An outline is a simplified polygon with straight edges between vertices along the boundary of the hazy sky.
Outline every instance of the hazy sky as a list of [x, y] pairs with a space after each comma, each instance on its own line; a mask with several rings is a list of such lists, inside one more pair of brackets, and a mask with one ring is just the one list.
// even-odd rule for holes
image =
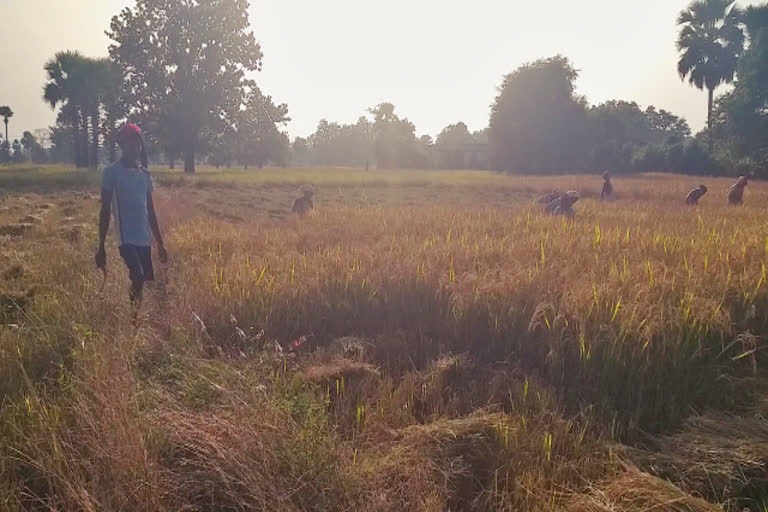
[[[416, 123], [417, 133], [435, 135], [446, 125], [463, 120], [472, 131], [487, 126], [489, 109], [503, 76], [525, 62], [559, 53], [569, 57], [581, 73], [576, 87], [592, 104], [611, 99], [635, 100], [643, 106], [653, 104], [686, 117], [696, 131], [703, 126], [706, 116], [706, 94], [679, 81], [676, 71], [676, 16], [689, 0], [550, 0], [546, 1], [494, 0], [390, 0], [384, 3], [367, 0], [252, 0], [251, 23], [265, 55], [263, 70], [255, 76], [263, 91], [288, 105], [292, 120], [288, 128], [292, 136], [311, 134], [320, 118], [350, 123], [366, 112], [367, 108], [385, 100], [394, 103], [398, 113]], [[23, 130], [45, 127], [53, 123], [56, 115], [42, 101], [43, 63], [58, 50], [75, 49], [93, 57], [107, 55], [108, 38], [103, 34], [111, 18], [130, 0], [0, 0], [0, 105], [9, 104], [16, 113], [11, 122], [11, 138], [19, 138]]]

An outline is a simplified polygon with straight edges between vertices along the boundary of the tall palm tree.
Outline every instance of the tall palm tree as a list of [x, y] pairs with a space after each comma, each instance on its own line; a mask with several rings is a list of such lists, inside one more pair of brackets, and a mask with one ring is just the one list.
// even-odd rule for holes
[[[48, 80], [44, 86], [43, 99], [53, 108], [61, 105], [60, 117], [72, 127], [74, 149], [75, 165], [79, 167], [86, 167], [88, 162], [87, 151], [87, 122], [84, 110], [86, 96], [87, 66], [88, 59], [78, 52], [67, 51], [58, 53], [44, 65]], [[85, 152], [83, 142], [85, 138]]]
[[2, 117], [4, 121], [5, 127], [5, 140], [9, 142], [8, 133], [8, 126], [9, 120], [14, 114], [12, 110], [9, 106], [0, 106], [0, 117]]
[[677, 68], [682, 80], [688, 78], [690, 83], [699, 89], [708, 89], [708, 109], [707, 126], [711, 134], [714, 91], [720, 84], [733, 82], [736, 66], [743, 51], [745, 38], [741, 20], [742, 12], [735, 4], [735, 0], [694, 0], [679, 16], [677, 22], [681, 28], [677, 42], [677, 49], [681, 53]]

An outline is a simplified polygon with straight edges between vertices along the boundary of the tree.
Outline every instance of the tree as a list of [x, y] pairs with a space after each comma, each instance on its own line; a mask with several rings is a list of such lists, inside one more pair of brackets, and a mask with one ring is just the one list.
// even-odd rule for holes
[[20, 142], [18, 139], [14, 139], [12, 146], [13, 151], [12, 158], [14, 163], [19, 163], [25, 161], [25, 156]]
[[45, 151], [33, 133], [29, 131], [25, 131], [20, 142], [28, 159], [35, 162], [45, 162]]
[[460, 122], [448, 126], [441, 131], [437, 138], [436, 145], [439, 155], [438, 165], [443, 168], [461, 169], [467, 167], [466, 156], [472, 150], [475, 140], [464, 122]]
[[74, 163], [78, 167], [88, 167], [88, 139], [87, 120], [83, 110], [86, 100], [86, 88], [88, 59], [76, 51], [57, 52], [54, 57], [45, 63], [44, 68], [48, 79], [44, 87], [43, 99], [53, 109], [61, 105], [58, 122], [71, 128], [69, 132], [72, 138]]
[[743, 51], [745, 38], [741, 23], [742, 12], [735, 4], [735, 0], [694, 0], [678, 17], [677, 23], [682, 27], [677, 42], [677, 48], [681, 55], [678, 64], [679, 75], [684, 81], [687, 77], [690, 83], [699, 89], [706, 88], [708, 92], [707, 127], [711, 132], [714, 91], [720, 84], [733, 82], [738, 60]]
[[3, 164], [9, 162], [11, 158], [10, 151], [10, 146], [7, 140], [3, 140], [0, 134], [0, 164]]
[[205, 133], [219, 133], [224, 125], [233, 125], [252, 82], [246, 79], [245, 72], [261, 70], [262, 52], [249, 28], [248, 0], [137, 0], [134, 9], [126, 8], [112, 20], [108, 36], [115, 42], [109, 47], [110, 55], [122, 68], [127, 101], [130, 106], [128, 115], [148, 122], [152, 126], [162, 126], [167, 133], [169, 124], [175, 132], [184, 157], [185, 172], [192, 173], [195, 169], [195, 157]]
[[5, 140], [9, 142], [8, 129], [9, 119], [13, 117], [14, 114], [12, 110], [9, 106], [0, 106], [0, 117], [2, 117], [5, 125]]
[[262, 167], [268, 162], [278, 163], [286, 161], [285, 150], [286, 143], [283, 139], [283, 135], [279, 130], [278, 125], [284, 126], [290, 119], [288, 115], [288, 108], [286, 104], [275, 105], [271, 97], [263, 94], [258, 87], [253, 86], [248, 93], [245, 104], [245, 109], [239, 113], [239, 122], [237, 126], [239, 143], [238, 156], [239, 162], [246, 167], [251, 162], [255, 163], [258, 167]]
[[49, 156], [51, 161], [60, 163], [67, 162], [71, 162], [75, 160], [75, 156], [74, 152], [78, 149], [77, 145], [72, 145], [72, 140], [78, 138], [74, 132], [77, 130], [69, 123], [58, 122], [50, 128], [50, 145]]
[[[104, 140], [110, 144], [110, 159], [114, 161], [114, 145], [108, 135], [116, 131], [116, 125], [121, 82], [122, 78], [119, 67], [108, 59], [87, 59], [83, 68], [85, 88], [83, 92], [84, 102], [82, 114], [90, 119], [91, 140], [89, 158], [89, 166], [94, 167], [98, 166], [99, 160], [100, 136], [104, 133]], [[101, 121], [101, 111], [107, 111], [107, 124], [103, 125]]]
[[395, 114], [395, 108], [393, 104], [384, 102], [368, 110], [374, 119], [372, 126], [373, 150], [378, 168], [404, 168], [417, 166], [419, 153], [416, 142], [415, 127], [407, 118], [401, 119]]
[[585, 159], [586, 101], [575, 94], [574, 82], [579, 73], [565, 57], [557, 56], [526, 64], [505, 77], [491, 110], [489, 134], [493, 162], [498, 169], [523, 172], [550, 173], [577, 170], [583, 167]]
[[655, 106], [648, 106], [645, 112], [650, 127], [654, 136], [664, 138], [656, 142], [666, 142], [671, 139], [677, 142], [681, 141], [691, 135], [691, 131], [687, 121], [683, 118], [677, 116], [663, 109], [656, 110]]
[[309, 150], [307, 139], [300, 137], [296, 137], [293, 142], [291, 146], [291, 160], [294, 165], [305, 165], [308, 163], [307, 158]]
[[768, 5], [748, 9], [744, 18], [748, 32], [750, 45], [739, 62], [738, 79], [732, 93], [720, 98], [717, 132], [728, 142], [730, 148], [737, 156], [750, 159], [757, 165], [762, 167], [761, 172], [768, 172], [768, 117]]

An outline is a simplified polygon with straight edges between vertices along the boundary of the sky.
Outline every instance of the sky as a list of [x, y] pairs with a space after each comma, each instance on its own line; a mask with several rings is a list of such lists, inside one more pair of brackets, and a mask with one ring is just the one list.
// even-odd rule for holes
[[[277, 102], [287, 102], [292, 120], [287, 128], [291, 136], [305, 136], [313, 132], [320, 119], [350, 123], [384, 100], [393, 103], [399, 116], [409, 118], [416, 126], [417, 134], [436, 135], [446, 126], [463, 120], [472, 131], [487, 127], [490, 108], [503, 77], [525, 62], [562, 53], [581, 71], [576, 88], [592, 105], [611, 99], [636, 100], [642, 107], [652, 104], [686, 117], [695, 132], [704, 126], [706, 115], [706, 94], [680, 81], [676, 71], [676, 17], [689, 0], [527, 0], [390, 0], [381, 3], [370, 0], [251, 0], [250, 23], [264, 53], [263, 70], [254, 76], [261, 89]], [[0, 0], [0, 17], [4, 20], [0, 35], [0, 105], [9, 105], [16, 112], [10, 124], [10, 138], [20, 138], [22, 132], [52, 125], [56, 114], [41, 99], [45, 76], [42, 65], [57, 51], [71, 49], [95, 57], [107, 55], [109, 20], [132, 0]]]

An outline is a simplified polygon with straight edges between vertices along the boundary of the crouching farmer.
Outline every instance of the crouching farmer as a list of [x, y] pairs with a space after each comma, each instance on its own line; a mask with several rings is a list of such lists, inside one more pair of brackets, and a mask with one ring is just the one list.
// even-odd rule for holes
[[572, 206], [578, 201], [579, 197], [576, 191], [571, 190], [564, 194], [563, 194], [558, 198], [548, 203], [545, 207], [546, 212], [552, 215], [562, 215], [568, 217], [574, 217], [575, 213]]

